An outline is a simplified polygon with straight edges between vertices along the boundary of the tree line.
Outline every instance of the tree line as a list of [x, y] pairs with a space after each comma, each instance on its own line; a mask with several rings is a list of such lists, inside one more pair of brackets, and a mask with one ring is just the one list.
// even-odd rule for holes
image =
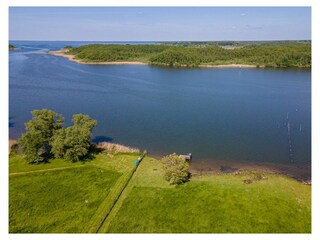
[[284, 42], [280, 44], [270, 43], [245, 45], [230, 49], [226, 49], [220, 46], [212, 45], [203, 45], [199, 46], [189, 45], [173, 45], [165, 44], [143, 45], [117, 45], [95, 44], [86, 45], [75, 48], [68, 46], [68, 54], [76, 55], [76, 58], [84, 61], [97, 62], [130, 61], [141, 61], [149, 64], [175, 66], [191, 66], [208, 65], [231, 64], [249, 64], [264, 67], [286, 67], [311, 68], [311, 44], [308, 42]]
[[31, 163], [44, 161], [53, 156], [56, 158], [64, 158], [74, 162], [84, 159], [88, 154], [91, 143], [91, 135], [92, 129], [96, 126], [97, 121], [84, 114], [75, 114], [72, 119], [74, 125], [67, 127], [63, 127], [64, 119], [62, 115], [58, 114], [51, 110], [43, 109], [41, 110], [36, 110], [32, 111], [32, 119], [25, 124], [26, 132], [18, 141], [18, 145], [21, 149], [26, 160]]
[[[50, 158], [63, 158], [75, 162], [88, 158], [89, 150], [91, 146], [91, 137], [92, 129], [97, 125], [97, 121], [84, 114], [74, 114], [72, 120], [74, 125], [63, 128], [64, 118], [61, 114], [56, 113], [51, 110], [43, 109], [41, 110], [35, 110], [31, 111], [32, 119], [25, 123], [26, 133], [24, 133], [18, 141], [16, 147], [20, 148], [26, 161], [30, 163], [36, 163], [45, 162]], [[161, 158], [161, 160], [164, 172], [164, 178], [171, 184], [177, 185], [187, 182], [190, 176], [189, 169], [189, 164], [186, 160], [174, 153]]]

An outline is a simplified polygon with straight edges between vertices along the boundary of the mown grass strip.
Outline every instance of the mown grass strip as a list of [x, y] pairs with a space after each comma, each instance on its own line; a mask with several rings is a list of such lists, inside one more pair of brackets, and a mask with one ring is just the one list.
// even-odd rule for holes
[[92, 219], [89, 225], [88, 233], [97, 233], [99, 230], [101, 226], [118, 200], [121, 194], [127, 185], [136, 169], [137, 168], [131, 169], [133, 170], [124, 174], [123, 175], [114, 186], [103, 203], [101, 204], [96, 213], [92, 218]]
[[[124, 200], [131, 191], [134, 185], [133, 184], [129, 184], [133, 181], [130, 181], [130, 182], [127, 186], [122, 192], [121, 196], [120, 194], [117, 200], [114, 204], [112, 208], [109, 212], [102, 223], [97, 232], [100, 233], [107, 233], [111, 222], [114, 218], [120, 209]], [[134, 177], [130, 178], [133, 179]]]
[[97, 210], [95, 215], [92, 218], [90, 223], [89, 224], [88, 233], [97, 233], [99, 229], [103, 222], [110, 212], [112, 208], [115, 204], [121, 194], [123, 190], [130, 178], [132, 174], [132, 172], [128, 172], [123, 174], [114, 186], [111, 191], [106, 198], [102, 203]]
[[[131, 178], [126, 187], [111, 210], [107, 217], [99, 229], [98, 233], [108, 233], [110, 225], [110, 224], [113, 220], [121, 208], [124, 201], [132, 190], [134, 186], [136, 186], [137, 182], [137, 178], [138, 178], [142, 176], [145, 182], [146, 179], [151, 180], [147, 177], [150, 172], [150, 159], [149, 159], [144, 160], [142, 164], [140, 161], [139, 168], [140, 169], [137, 168]], [[162, 179], [162, 175], [160, 175], [161, 177], [160, 178]], [[149, 182], [147, 183], [151, 182], [153, 181], [147, 181]], [[154, 165], [151, 166], [154, 168]]]
[[[101, 204], [96, 213], [93, 217], [89, 225], [88, 232], [89, 233], [98, 233], [101, 227], [108, 217], [113, 208], [116, 204], [121, 195], [126, 188], [138, 167], [140, 165], [136, 165], [131, 171], [129, 171], [122, 176], [117, 182], [103, 203]], [[140, 162], [142, 160], [145, 155], [145, 152], [144, 155], [140, 158]]]
[[57, 171], [62, 170], [75, 168], [84, 167], [84, 165], [80, 165], [76, 166], [67, 167], [53, 168], [49, 169], [37, 170], [32, 171], [20, 172], [10, 173], [9, 176], [16, 176], [28, 174], [38, 173], [40, 172]]

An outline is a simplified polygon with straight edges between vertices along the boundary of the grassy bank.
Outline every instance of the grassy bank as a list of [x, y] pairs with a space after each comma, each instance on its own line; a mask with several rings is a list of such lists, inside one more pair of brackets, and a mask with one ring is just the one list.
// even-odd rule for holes
[[153, 159], [147, 158], [141, 164], [136, 175], [127, 190], [113, 214], [113, 218], [108, 221], [101, 230], [107, 232], [120, 232], [169, 233], [190, 233], [194, 232], [213, 233], [264, 233], [311, 232], [311, 187], [300, 183], [292, 179], [280, 175], [262, 174], [266, 179], [257, 180], [250, 184], [242, 182], [247, 179], [257, 179], [257, 173], [210, 175], [203, 177], [195, 177], [189, 182], [184, 185], [176, 187], [171, 186], [163, 180], [163, 174], [159, 162]]
[[[72, 163], [59, 159], [53, 159], [49, 164], [28, 164], [20, 156], [11, 156], [9, 160], [9, 168], [10, 172], [9, 181], [9, 232], [93, 232], [98, 231], [102, 233], [164, 233], [168, 232], [179, 233], [203, 232], [212, 233], [240, 232], [244, 233], [287, 232], [303, 232], [307, 233], [311, 231], [311, 186], [305, 185], [292, 179], [279, 175], [247, 172], [239, 174], [231, 174], [195, 176], [188, 183], [176, 187], [168, 184], [163, 177], [163, 172], [160, 161], [147, 156], [141, 163], [133, 176], [120, 195], [118, 190], [128, 174], [134, 168], [132, 161], [139, 155], [132, 153], [111, 155], [104, 152], [99, 154], [92, 160], [82, 163]], [[244, 180], [252, 180], [252, 184], [245, 184]]]
[[307, 42], [289, 42], [278, 44], [274, 43], [254, 44], [247, 44], [239, 47], [228, 49], [219, 46], [211, 45], [172, 45], [168, 44], [152, 45], [114, 45], [94, 44], [82, 46], [75, 48], [68, 47], [67, 51], [64, 54], [75, 57], [73, 59], [80, 62], [95, 63], [106, 63], [110, 62], [114, 63], [121, 62], [129, 63], [131, 62], [170, 66], [180, 66], [207, 67], [221, 65], [269, 67], [286, 67], [311, 68], [311, 44]]

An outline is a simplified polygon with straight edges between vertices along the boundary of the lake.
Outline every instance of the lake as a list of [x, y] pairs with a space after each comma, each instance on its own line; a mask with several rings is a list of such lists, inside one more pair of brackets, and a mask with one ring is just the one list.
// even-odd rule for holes
[[[172, 68], [138, 65], [118, 65], [110, 66], [77, 64], [64, 58], [50, 55], [38, 54], [38, 52], [59, 49], [67, 45], [80, 46], [86, 42], [11, 42], [21, 50], [9, 52], [9, 138], [17, 139], [24, 131], [24, 123], [31, 118], [30, 110], [48, 108], [64, 115], [67, 124], [71, 124], [71, 116], [76, 113], [86, 113], [99, 122], [93, 133], [93, 141], [106, 140], [147, 150], [151, 155], [160, 156], [171, 153], [193, 153], [193, 162], [221, 160], [233, 162], [242, 161], [256, 163], [277, 163], [287, 165], [311, 165], [311, 70], [281, 69], [209, 68], [205, 69], [193, 68]], [[288, 128], [289, 121], [293, 155], [289, 157]]]

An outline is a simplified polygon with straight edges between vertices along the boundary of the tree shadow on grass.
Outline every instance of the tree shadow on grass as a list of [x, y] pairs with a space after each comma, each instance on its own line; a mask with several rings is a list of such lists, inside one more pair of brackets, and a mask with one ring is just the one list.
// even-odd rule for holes
[[[78, 162], [85, 163], [91, 161], [95, 159], [97, 154], [101, 153], [104, 150], [99, 148], [98, 148], [96, 144], [92, 143], [94, 144], [91, 144], [86, 155], [82, 157], [80, 157], [78, 161], [72, 161], [68, 159], [64, 159], [65, 161], [69, 161], [70, 163], [74, 163]], [[29, 163], [32, 164], [36, 165], [39, 164], [49, 164], [55, 159], [54, 155], [50, 152], [45, 152], [39, 155], [40, 158], [39, 159]]]
[[106, 136], [97, 136], [92, 139], [92, 143], [90, 146], [89, 151], [88, 149], [88, 154], [81, 159], [79, 160], [84, 163], [90, 161], [94, 160], [96, 158], [96, 154], [97, 155], [104, 151], [104, 149], [98, 147], [98, 144], [102, 142], [112, 142], [113, 140], [113, 138]]
[[80, 161], [84, 163], [90, 161], [94, 160], [97, 157], [95, 156], [99, 154], [104, 150], [102, 149], [97, 147], [97, 144], [93, 143], [94, 144], [91, 144], [89, 149], [87, 155], [80, 159]]
[[48, 152], [45, 152], [41, 154], [38, 156], [42, 158], [41, 159], [35, 160], [31, 162], [28, 163], [30, 164], [36, 165], [39, 164], [47, 164], [51, 163], [50, 160], [52, 160], [54, 157], [52, 153]]
[[[104, 151], [104, 149], [99, 148], [97, 144], [100, 142], [109, 142], [113, 140], [113, 138], [102, 136], [97, 136], [91, 141], [93, 142], [90, 146], [88, 150], [88, 153], [84, 156], [79, 158], [79, 162], [85, 163], [91, 161], [95, 159], [97, 155]], [[39, 160], [36, 160], [32, 162], [29, 163], [31, 164], [47, 164], [52, 162], [50, 161], [55, 159], [53, 154], [49, 151], [47, 151], [38, 156], [40, 157]], [[65, 161], [69, 161], [72, 162], [71, 160], [65, 159]], [[73, 162], [78, 162], [76, 161], [75, 161]]]

